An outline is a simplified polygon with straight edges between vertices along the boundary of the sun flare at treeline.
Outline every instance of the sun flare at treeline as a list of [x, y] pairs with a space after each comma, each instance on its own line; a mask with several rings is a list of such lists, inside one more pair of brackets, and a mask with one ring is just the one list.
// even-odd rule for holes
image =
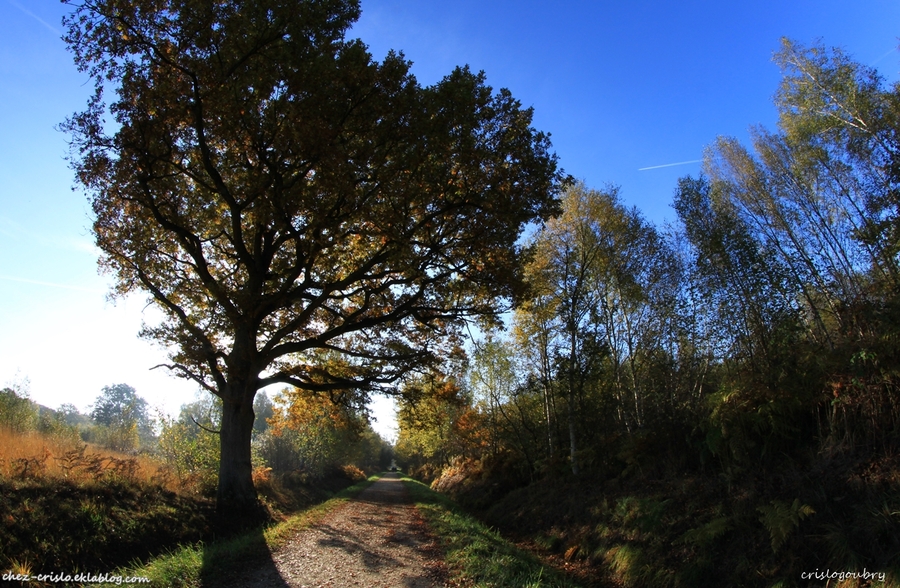
[[[375, 62], [362, 41], [345, 38], [361, 9], [351, 0], [156, 3], [148, 0], [69, 1], [65, 41], [96, 89], [86, 108], [62, 123], [70, 139], [69, 161], [91, 205], [101, 267], [114, 279], [116, 297], [143, 292], [165, 317], [141, 333], [170, 350], [169, 372], [194, 382], [204, 393], [175, 418], [155, 414], [127, 383], [105, 387], [87, 416], [67, 405], [54, 412], [33, 405], [22, 388], [2, 390], [0, 424], [22, 447], [1, 457], [4, 508], [21, 515], [6, 558], [19, 570], [37, 553], [66, 566], [101, 560], [125, 514], [107, 507], [99, 495], [145, 505], [134, 525], [149, 537], [181, 518], [174, 542], [200, 541], [222, 532], [222, 521], [259, 523], [314, 500], [316, 487], [333, 489], [397, 465], [476, 512], [490, 524], [528, 541], [550, 561], [574, 567], [581, 582], [605, 586], [806, 586], [825, 569], [841, 573], [838, 586], [868, 586], [870, 571], [885, 585], [900, 586], [900, 87], [838, 50], [784, 40], [774, 57], [783, 74], [775, 99], [778, 129], [753, 128], [751, 146], [723, 136], [707, 147], [701, 174], [673, 185], [675, 222], [660, 228], [623, 203], [618, 188], [590, 186], [565, 175], [545, 133], [532, 127], [532, 111], [467, 68], [456, 68], [431, 87], [419, 84], [402, 53]], [[29, 503], [43, 482], [81, 505], [60, 515], [80, 537], [59, 547], [32, 542], [24, 529], [55, 525], [49, 505]], [[375, 393], [397, 398], [399, 431], [394, 447], [371, 430], [366, 407]], [[155, 542], [135, 538], [128, 557], [160, 552]]]

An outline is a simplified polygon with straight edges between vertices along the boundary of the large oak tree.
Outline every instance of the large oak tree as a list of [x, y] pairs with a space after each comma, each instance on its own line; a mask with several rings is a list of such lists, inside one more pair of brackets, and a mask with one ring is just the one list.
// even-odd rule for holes
[[176, 0], [66, 0], [75, 8], [66, 21], [66, 40], [78, 66], [95, 80], [96, 92], [86, 109], [65, 122], [72, 139], [72, 165], [93, 206], [95, 239], [102, 252], [101, 266], [115, 276], [118, 294], [145, 290], [166, 315], [162, 323], [145, 327], [144, 334], [172, 350], [169, 368], [223, 399], [218, 498], [220, 509], [241, 508], [257, 502], [251, 479], [250, 445], [254, 396], [259, 389], [278, 382], [312, 393], [370, 392], [389, 385], [432, 360], [463, 319], [496, 313], [498, 299], [514, 295], [519, 282], [517, 238], [525, 224], [552, 214], [561, 177], [547, 137], [531, 127], [531, 114], [505, 90], [494, 93], [482, 76], [460, 67], [432, 87], [418, 85], [404, 56], [392, 53], [376, 63], [362, 42], [344, 36], [360, 12], [356, 0]]

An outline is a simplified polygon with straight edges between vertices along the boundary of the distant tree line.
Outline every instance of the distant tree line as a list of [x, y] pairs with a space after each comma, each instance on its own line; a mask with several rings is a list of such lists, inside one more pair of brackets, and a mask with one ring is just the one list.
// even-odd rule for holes
[[[153, 417], [148, 404], [131, 385], [121, 383], [104, 387], [85, 415], [72, 404], [64, 404], [55, 410], [38, 404], [30, 399], [26, 384], [10, 386], [0, 390], [0, 428], [23, 434], [38, 432], [74, 445], [86, 443], [125, 453], [143, 453], [155, 456], [165, 464], [170, 477], [182, 486], [210, 493], [215, 490], [219, 456], [219, 430], [221, 426], [221, 402], [205, 394], [196, 401], [183, 405], [176, 418], [160, 412]], [[254, 405], [255, 420], [253, 440], [254, 465], [287, 480], [311, 484], [347, 466], [356, 472], [372, 472], [389, 467], [393, 454], [390, 444], [371, 429], [363, 406], [352, 409], [332, 403], [326, 396], [309, 399], [298, 397], [286, 390], [277, 396], [274, 403], [266, 394], [257, 395]]]

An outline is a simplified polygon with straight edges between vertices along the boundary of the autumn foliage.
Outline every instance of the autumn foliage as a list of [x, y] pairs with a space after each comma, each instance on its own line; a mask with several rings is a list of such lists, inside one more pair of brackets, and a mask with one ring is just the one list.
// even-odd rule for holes
[[[753, 129], [751, 147], [731, 138], [720, 138], [707, 149], [702, 176], [682, 178], [674, 188], [677, 223], [660, 229], [624, 203], [618, 189], [570, 185], [562, 197], [562, 212], [532, 233], [526, 273], [530, 286], [504, 331], [484, 331], [471, 343], [468, 365], [448, 365], [431, 401], [404, 404], [398, 454], [436, 487], [481, 510], [491, 522], [529, 536], [562, 559], [583, 561], [611, 586], [799, 586], [804, 570], [884, 571], [887, 586], [900, 584], [900, 304], [900, 87], [837, 50], [785, 42], [774, 58], [785, 74], [776, 97], [779, 130]], [[447, 381], [456, 386], [452, 395], [440, 393]]]

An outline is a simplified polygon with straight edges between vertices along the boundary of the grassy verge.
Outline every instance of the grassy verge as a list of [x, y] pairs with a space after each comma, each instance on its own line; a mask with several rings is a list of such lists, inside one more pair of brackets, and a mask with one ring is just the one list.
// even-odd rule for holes
[[497, 533], [463, 512], [448, 498], [435, 492], [420, 482], [407, 478], [402, 478], [419, 510], [432, 531], [440, 537], [447, 563], [456, 582], [468, 586], [500, 588], [506, 587], [515, 588], [577, 587], [577, 583], [564, 577], [556, 570], [543, 565], [531, 554], [519, 549], [505, 540]]
[[[157, 558], [142, 566], [118, 571], [115, 575], [147, 578], [150, 582], [136, 585], [163, 586], [175, 588], [194, 588], [218, 585], [225, 579], [278, 549], [296, 532], [315, 523], [331, 511], [346, 502], [380, 477], [373, 476], [366, 480], [343, 490], [327, 501], [309, 508], [280, 523], [264, 529], [257, 529], [229, 539], [205, 544], [185, 545], [166, 555]], [[117, 584], [92, 584], [96, 586], [114, 586]]]

